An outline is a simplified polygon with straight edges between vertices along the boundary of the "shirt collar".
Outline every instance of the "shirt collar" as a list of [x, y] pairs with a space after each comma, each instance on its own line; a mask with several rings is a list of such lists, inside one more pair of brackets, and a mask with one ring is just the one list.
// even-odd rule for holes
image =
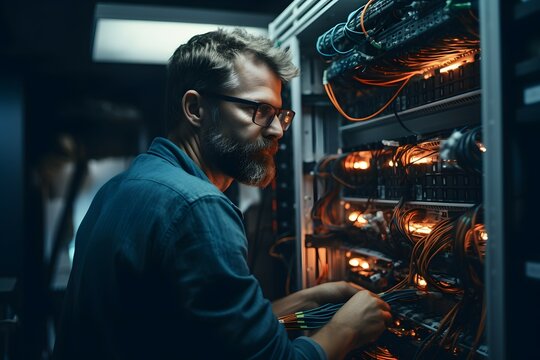
[[208, 182], [211, 182], [206, 175], [185, 152], [170, 140], [162, 137], [156, 137], [153, 141], [148, 150], [147, 153], [161, 157], [175, 166], [180, 167], [188, 173]]

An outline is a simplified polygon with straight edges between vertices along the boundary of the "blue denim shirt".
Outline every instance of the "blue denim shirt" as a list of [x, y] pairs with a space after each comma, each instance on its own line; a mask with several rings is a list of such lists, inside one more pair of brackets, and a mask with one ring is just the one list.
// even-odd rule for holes
[[97, 194], [77, 233], [74, 263], [66, 295], [54, 356], [59, 359], [325, 359], [326, 355], [320, 346], [308, 337], [300, 337], [292, 341], [273, 313], [270, 302], [263, 297], [260, 286], [249, 270], [246, 262], [247, 244], [240, 210], [210, 182], [204, 173], [185, 153], [168, 139], [156, 138], [147, 153], [137, 157], [127, 171], [110, 180]]

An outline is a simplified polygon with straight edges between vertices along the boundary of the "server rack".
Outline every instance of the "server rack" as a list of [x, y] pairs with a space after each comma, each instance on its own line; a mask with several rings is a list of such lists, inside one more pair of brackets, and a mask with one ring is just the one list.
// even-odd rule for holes
[[[437, 2], [389, 1], [338, 1], [295, 1], [270, 24], [270, 35], [281, 46], [289, 46], [302, 73], [289, 87], [291, 104], [298, 114], [292, 130], [296, 212], [297, 288], [305, 288], [326, 280], [353, 280], [376, 291], [386, 291], [391, 286], [377, 277], [373, 280], [357, 266], [353, 272], [348, 262], [354, 259], [371, 259], [369, 266], [383, 268], [400, 260], [386, 254], [372, 241], [364, 241], [362, 246], [352, 247], [350, 239], [357, 237], [358, 233], [316, 237], [320, 219], [314, 219], [313, 208], [319, 206], [325, 183], [316, 174], [336, 164], [353, 169], [364, 160], [375, 168], [376, 175], [341, 175], [332, 170], [333, 177], [350, 176], [346, 179], [363, 185], [352, 189], [344, 185], [335, 196], [337, 225], [346, 225], [347, 217], [360, 219], [353, 206], [366, 209], [366, 203], [383, 213], [400, 206], [405, 191], [404, 210], [416, 208], [438, 216], [440, 221], [476, 211], [477, 220], [485, 227], [486, 264], [478, 273], [485, 273], [483, 291], [487, 312], [487, 322], [476, 344], [472, 344], [470, 335], [461, 335], [454, 349], [443, 350], [438, 356], [453, 358], [519, 358], [525, 348], [538, 338], [538, 332], [520, 309], [519, 304], [524, 304], [536, 320], [534, 293], [538, 292], [539, 244], [528, 241], [537, 235], [530, 229], [534, 219], [536, 198], [532, 177], [534, 168], [526, 163], [534, 161], [534, 132], [538, 127], [537, 117], [539, 78], [539, 36], [533, 25], [540, 13], [538, 2], [440, 1], [441, 7], [435, 8]], [[328, 46], [328, 37], [340, 40], [337, 24], [350, 21], [352, 13], [359, 19], [362, 7], [376, 6], [370, 15], [383, 14], [393, 6], [412, 5], [418, 13], [425, 12], [402, 29], [429, 27], [447, 15], [450, 7], [467, 9], [478, 27], [481, 43], [477, 50], [463, 54], [469, 59], [450, 73], [432, 72], [430, 79], [412, 78], [388, 108], [368, 121], [348, 122], [331, 103], [322, 86], [334, 72], [354, 74], [360, 62], [336, 41], [337, 57], [325, 56], [316, 50], [317, 45]], [[438, 153], [431, 168], [415, 169], [407, 190], [392, 181], [392, 172], [382, 169], [380, 164], [386, 150], [402, 146], [419, 144]], [[477, 146], [482, 149], [480, 175], [462, 165], [458, 172], [440, 165], [447, 160], [441, 152], [451, 141], [457, 130], [466, 133], [474, 130]], [[421, 324], [427, 334], [435, 331], [441, 319], [421, 319], [422, 306], [416, 309], [401, 308], [398, 303], [396, 310], [399, 319]], [[401, 333], [401, 340], [382, 339], [392, 345], [397, 358], [408, 358], [421, 344], [420, 338], [407, 340]], [[360, 112], [358, 108], [375, 108], [377, 94], [366, 93], [363, 104], [342, 109], [348, 114]], [[346, 104], [350, 93], [365, 90], [343, 86], [341, 101]], [[421, 46], [426, 37], [419, 36], [409, 44]], [[423, 86], [431, 97], [418, 101], [414, 97], [423, 94]], [[515, 42], [515, 31], [526, 35]], [[364, 353], [355, 355], [362, 359], [371, 356]], [[516, 238], [523, 239], [519, 245], [511, 240]], [[366, 10], [364, 20], [369, 21], [369, 14]], [[389, 35], [392, 24], [388, 24], [386, 30]], [[436, 323], [430, 330], [427, 322]], [[434, 8], [419, 10], [424, 5]], [[409, 16], [401, 12], [401, 20]]]

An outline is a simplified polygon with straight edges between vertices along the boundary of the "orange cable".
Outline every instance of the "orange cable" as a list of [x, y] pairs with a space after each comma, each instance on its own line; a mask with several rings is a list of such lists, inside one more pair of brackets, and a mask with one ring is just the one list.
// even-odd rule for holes
[[369, 0], [364, 7], [361, 13], [360, 20], [360, 22], [361, 28], [366, 37], [368, 38], [370, 37], [365, 28], [364, 23], [364, 16], [367, 9], [374, 0]]
[[411, 77], [409, 77], [403, 82], [399, 88], [386, 104], [385, 104], [378, 110], [372, 114], [366, 117], [358, 118], [354, 118], [348, 115], [342, 108], [339, 104], [337, 100], [330, 84], [328, 83], [324, 85], [325, 90], [329, 98], [334, 106], [342, 116], [344, 116], [347, 120], [352, 121], [365, 121], [373, 118], [378, 115], [386, 109], [396, 98], [409, 81]]

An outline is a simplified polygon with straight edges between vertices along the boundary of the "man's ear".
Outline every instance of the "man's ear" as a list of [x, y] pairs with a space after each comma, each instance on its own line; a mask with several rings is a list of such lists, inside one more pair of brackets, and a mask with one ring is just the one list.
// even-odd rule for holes
[[185, 117], [192, 126], [196, 127], [200, 127], [203, 118], [204, 112], [201, 101], [201, 95], [197, 91], [193, 90], [188, 90], [182, 98], [182, 110]]

